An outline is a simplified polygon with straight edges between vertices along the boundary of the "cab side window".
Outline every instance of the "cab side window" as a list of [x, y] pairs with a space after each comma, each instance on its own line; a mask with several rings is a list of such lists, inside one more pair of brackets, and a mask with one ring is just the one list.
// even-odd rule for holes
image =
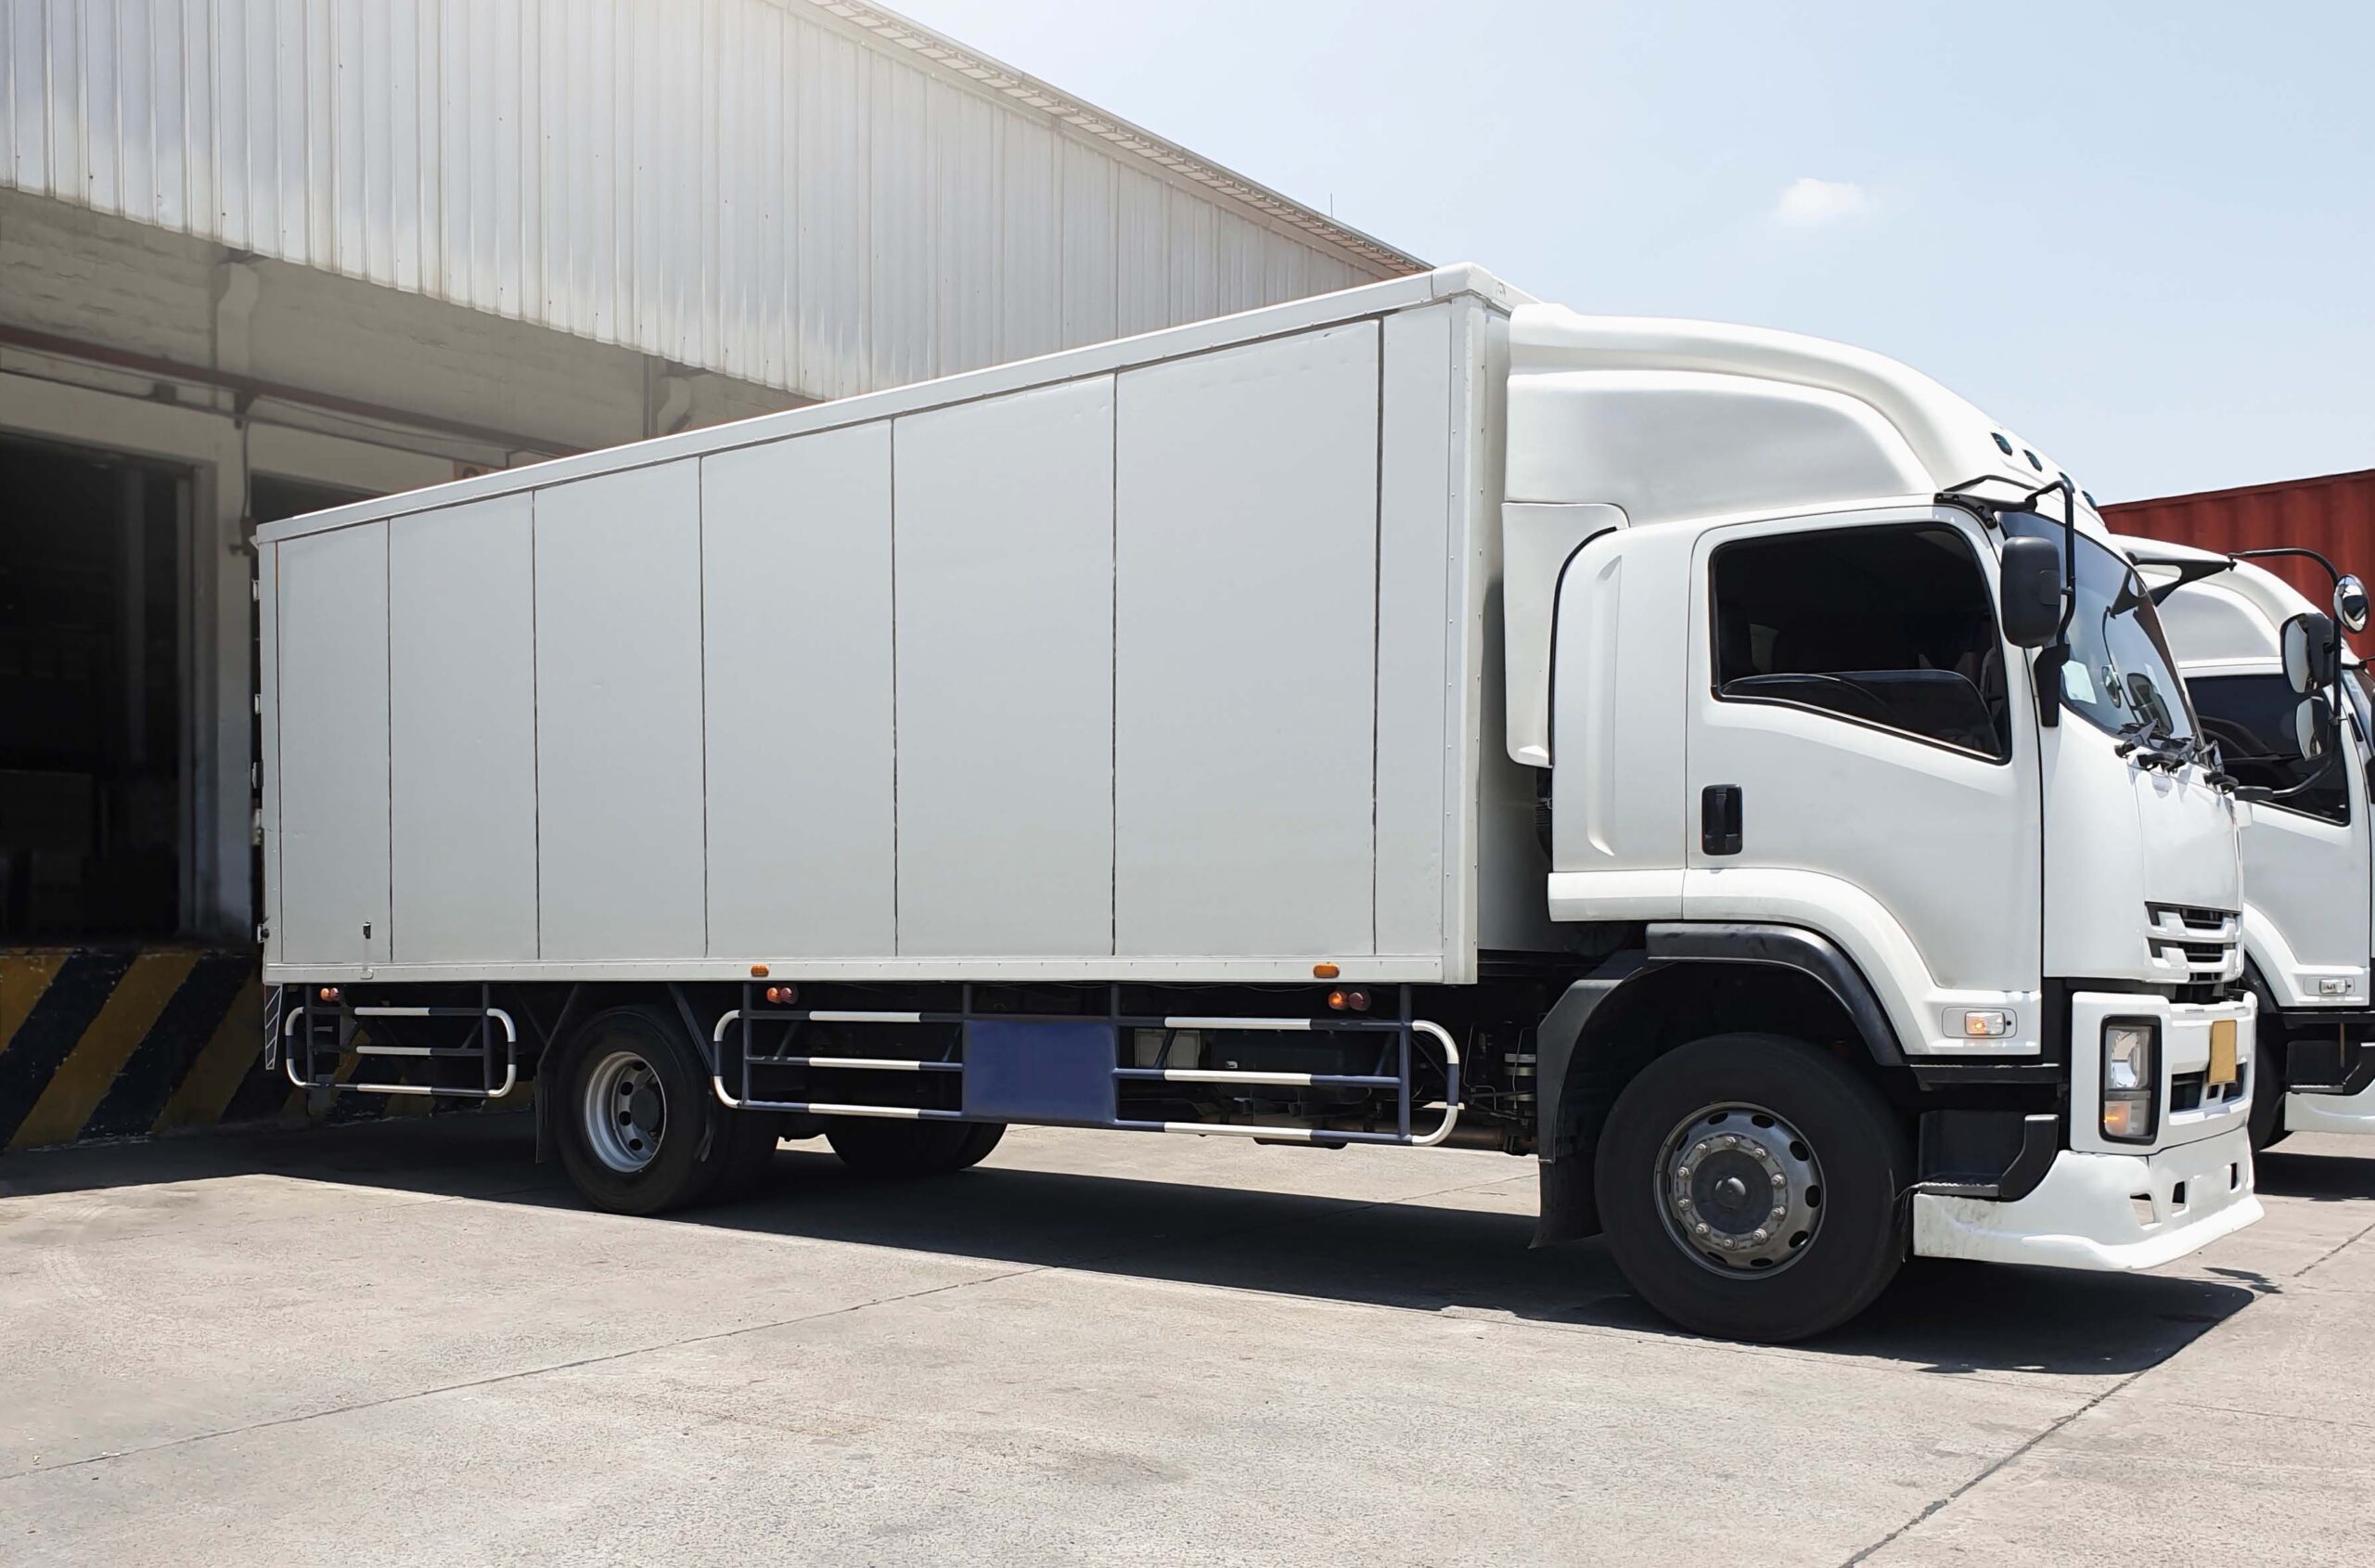
[[1787, 703], [2000, 761], [2010, 755], [2010, 725], [2004, 659], [1987, 582], [1970, 543], [1951, 527], [1929, 523], [1818, 531], [1744, 540], [1721, 546], [1712, 559], [1716, 694], [1721, 700]]
[[2343, 824], [2349, 820], [2348, 785], [2343, 766], [2304, 761], [2292, 754], [2291, 730], [2297, 699], [2282, 675], [2270, 674], [2201, 677], [2188, 681], [2206, 737], [2216, 743], [2227, 771], [2241, 784], [2282, 790], [2300, 789], [2300, 793], [2264, 803]]

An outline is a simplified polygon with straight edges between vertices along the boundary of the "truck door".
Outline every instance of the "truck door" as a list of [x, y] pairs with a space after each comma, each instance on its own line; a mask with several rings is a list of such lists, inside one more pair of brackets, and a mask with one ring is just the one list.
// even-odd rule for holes
[[277, 881], [270, 904], [277, 961], [293, 965], [375, 965], [391, 957], [387, 523], [374, 522], [278, 543], [275, 578], [277, 632], [272, 643], [276, 688], [275, 756], [278, 771]]
[[[1942, 511], [1752, 522], [1711, 530], [1698, 542], [1691, 578], [1684, 912], [1687, 919], [1796, 924], [1825, 933], [1863, 968], [1912, 1047], [2021, 1051], [2040, 1040], [2042, 950], [2040, 795], [2032, 706], [1996, 625], [1990, 548], [1973, 522]], [[2012, 1014], [2009, 1035], [1966, 1039], [1964, 1014], [1974, 1009]]]
[[[2230, 771], [2242, 784], [2277, 790], [2282, 798], [2254, 803], [2250, 828], [2240, 836], [2246, 895], [2251, 906], [2291, 953], [2285, 972], [2265, 974], [2280, 1006], [2365, 1004], [2370, 945], [2369, 909], [2365, 877], [2370, 855], [2363, 741], [2356, 734], [2356, 713], [2343, 723], [2343, 757], [2336, 766], [2305, 764], [2290, 755], [2289, 729], [2297, 700], [2281, 673], [2270, 671], [2189, 675], [2187, 683], [2207, 736], [2217, 743]], [[2345, 985], [2343, 992], [2320, 995], [2320, 982]]]

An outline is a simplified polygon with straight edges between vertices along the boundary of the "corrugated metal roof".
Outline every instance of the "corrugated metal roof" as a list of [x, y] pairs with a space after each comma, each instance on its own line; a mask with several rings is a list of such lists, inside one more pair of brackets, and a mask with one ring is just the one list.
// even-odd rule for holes
[[[2224, 552], [2282, 546], [2310, 548], [2323, 554], [2342, 571], [2375, 581], [2375, 469], [2108, 505], [2100, 510], [2115, 531]], [[2324, 606], [2331, 598], [2331, 585], [2312, 562], [2278, 559], [2258, 563], [2286, 579], [2315, 604]]]
[[844, 395], [1419, 270], [1416, 260], [887, 11], [842, 0], [11, 0], [0, 41], [0, 183], [220, 242], [819, 397]]

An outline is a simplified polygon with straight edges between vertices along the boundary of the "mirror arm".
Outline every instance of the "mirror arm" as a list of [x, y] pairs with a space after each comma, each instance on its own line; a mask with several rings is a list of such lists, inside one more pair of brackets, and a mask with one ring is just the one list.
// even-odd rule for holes
[[2056, 483], [2039, 488], [2031, 499], [2059, 488], [2065, 501], [2063, 556], [2064, 572], [2062, 611], [2053, 644], [2040, 651], [2034, 667], [2040, 727], [2058, 727], [2062, 705], [2061, 673], [2070, 657], [2069, 629], [2075, 615], [2076, 564], [2075, 486], [2065, 473]]
[[2064, 645], [2048, 647], [2038, 650], [2033, 668], [2038, 724], [2043, 727], [2057, 727], [2060, 724], [2061, 671], [2068, 661], [2069, 649]]
[[2292, 799], [2319, 784], [2343, 761], [2339, 748], [2330, 746], [2317, 761], [2316, 766], [2295, 784], [2279, 789], [2267, 786], [2241, 785], [2233, 791], [2238, 799], [2262, 803], [2279, 803]]
[[2285, 546], [2250, 549], [2232, 552], [2230, 559], [2247, 559], [2286, 557], [2305, 559], [2315, 562], [2325, 571], [2333, 585], [2339, 587], [2342, 576], [2340, 571], [2328, 557], [2316, 550], [2303, 547]]
[[2077, 531], [2075, 524], [2076, 492], [2073, 482], [2064, 474], [2057, 485], [2065, 500], [2064, 598], [2063, 612], [2055, 643], [2066, 661], [2069, 646], [2069, 629], [2074, 618], [2075, 609]]

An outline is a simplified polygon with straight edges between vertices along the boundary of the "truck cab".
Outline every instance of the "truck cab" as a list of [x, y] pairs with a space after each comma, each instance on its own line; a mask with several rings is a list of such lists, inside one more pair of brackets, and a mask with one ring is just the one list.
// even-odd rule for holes
[[[2375, 947], [2375, 846], [2370, 846], [2370, 734], [2375, 734], [2375, 678], [2345, 640], [2338, 644], [2336, 679], [2316, 710], [2325, 731], [2307, 758], [2292, 726], [2300, 705], [2284, 666], [2286, 625], [2323, 622], [2325, 613], [2282, 578], [2248, 559], [2139, 538], [2120, 540], [2154, 586], [2179, 668], [2206, 729], [2247, 798], [2251, 816], [2240, 836], [2245, 875], [2244, 935], [2248, 980], [2262, 1007], [2262, 1085], [2252, 1123], [2255, 1148], [2296, 1131], [2375, 1135], [2375, 1011], [2370, 1011], [2370, 949]], [[2350, 631], [2366, 624], [2366, 594], [2356, 579], [2335, 576], [2332, 616]]]
[[[1718, 1086], [1749, 1042], [1785, 1034], [1852, 1064], [1899, 1112], [1914, 1253], [2127, 1269], [2162, 1264], [2256, 1217], [2248, 1139], [2255, 1002], [2244, 988], [2237, 802], [2202, 736], [2142, 580], [2060, 467], [1936, 383], [1875, 354], [1783, 334], [1698, 323], [1606, 319], [1529, 306], [1513, 315], [1505, 519], [1510, 755], [1546, 771], [1554, 919], [1639, 922], [1639, 936], [1573, 989], [1542, 1032], [1546, 1233], [1603, 1227], [1633, 1277], [1665, 1280], [1687, 1320], [1720, 1320], [1724, 1291], [1787, 1290], [1798, 1211], [1712, 1204], [1701, 1175], [1742, 1145], [1779, 1195], [1809, 1183], [1790, 1150], [1843, 1167], [1795, 1118], [1831, 1116], [1793, 1086], [1790, 1107]], [[1651, 1021], [1700, 1056], [1699, 1074], [1639, 1112], [1630, 1056], [1676, 1053], [1640, 1042]], [[1830, 1182], [1825, 1221], [1844, 1220], [1844, 1177]]]

